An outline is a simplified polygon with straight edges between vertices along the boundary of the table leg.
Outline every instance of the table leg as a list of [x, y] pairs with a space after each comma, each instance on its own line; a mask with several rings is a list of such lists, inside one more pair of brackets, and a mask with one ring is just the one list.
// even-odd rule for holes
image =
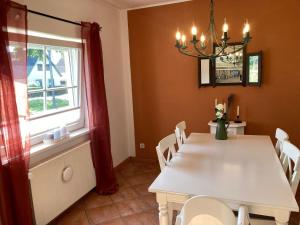
[[159, 204], [159, 221], [160, 225], [169, 225], [169, 217], [168, 208], [168, 204]]
[[275, 214], [275, 220], [277, 225], [288, 225], [289, 220], [290, 216], [290, 212], [286, 211], [277, 211]]
[[162, 225], [169, 225], [169, 218], [168, 207], [168, 203], [166, 199], [166, 195], [161, 193], [157, 193], [156, 197], [159, 205], [159, 224]]
[[281, 222], [277, 220], [276, 221], [276, 225], [288, 225], [288, 222]]

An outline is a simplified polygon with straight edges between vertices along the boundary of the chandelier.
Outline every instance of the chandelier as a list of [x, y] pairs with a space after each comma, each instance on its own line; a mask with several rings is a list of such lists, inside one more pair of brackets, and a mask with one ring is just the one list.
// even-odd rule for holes
[[233, 44], [228, 42], [229, 40], [228, 31], [229, 27], [225, 18], [223, 26], [223, 35], [219, 40], [216, 30], [214, 14], [214, 0], [210, 0], [210, 19], [209, 26], [207, 31], [209, 39], [208, 42], [204, 32], [200, 36], [200, 41], [197, 37], [198, 30], [196, 26], [192, 26], [191, 32], [192, 36], [192, 40], [190, 40], [187, 44], [186, 35], [182, 33], [178, 30], [176, 33], [176, 44], [175, 46], [178, 50], [181, 53], [188, 56], [195, 57], [203, 59], [214, 59], [218, 57], [223, 57], [219, 59], [232, 63], [239, 61], [242, 57], [239, 52], [247, 46], [251, 39], [250, 34], [250, 26], [247, 20], [244, 25], [243, 32], [243, 37], [239, 48], [229, 48], [230, 44], [232, 46]]
[[[225, 53], [229, 52], [228, 54], [225, 54], [225, 56], [221, 56], [217, 58], [223, 63], [228, 64], [233, 64], [234, 67], [239, 66], [243, 63], [243, 51], [241, 51], [237, 52], [234, 51], [238, 48], [240, 48], [239, 45], [235, 45], [231, 46], [228, 46]], [[230, 52], [236, 52], [232, 53]]]

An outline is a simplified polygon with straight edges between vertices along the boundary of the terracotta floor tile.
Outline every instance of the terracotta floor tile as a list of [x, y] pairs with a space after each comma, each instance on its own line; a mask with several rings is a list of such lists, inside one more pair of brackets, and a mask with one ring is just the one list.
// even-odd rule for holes
[[119, 212], [121, 216], [126, 216], [131, 215], [133, 214], [142, 212], [150, 209], [151, 207], [150, 205], [141, 199], [137, 198], [136, 199], [128, 200], [120, 202], [119, 202], [115, 204], [118, 209]]
[[84, 210], [80, 211], [75, 210], [75, 211], [68, 213], [65, 214], [59, 218], [58, 219], [56, 222], [57, 225], [89, 225], [88, 219], [86, 214]]
[[118, 192], [110, 196], [113, 202], [117, 202], [127, 200], [133, 199], [137, 197], [138, 197], [138, 195], [133, 189], [129, 187], [129, 188], [120, 189]]
[[95, 192], [90, 192], [85, 198], [81, 200], [83, 205], [85, 209], [88, 209], [100, 207], [105, 205], [109, 205], [112, 204], [112, 200], [111, 200], [110, 196], [106, 196], [100, 195]]
[[123, 179], [119, 179], [117, 180], [119, 185], [119, 189], [122, 189], [130, 187], [130, 183], [129, 185], [128, 181], [125, 180], [127, 179], [121, 178]]
[[121, 175], [124, 177], [126, 177], [135, 176], [135, 175], [143, 173], [139, 167], [132, 164], [128, 166], [129, 167], [124, 168], [121, 170], [120, 171]]
[[149, 194], [148, 189], [150, 185], [150, 183], [145, 183], [147, 184], [141, 184], [132, 186], [132, 187], [136, 193], [140, 195], [141, 196], [147, 195]]
[[144, 212], [140, 213], [125, 217], [123, 219], [126, 225], [158, 225], [159, 223], [158, 215], [157, 212], [153, 211], [147, 211], [149, 212]]
[[158, 209], [158, 204], [156, 200], [156, 195], [151, 193], [152, 194], [150, 194], [143, 196], [143, 200], [149, 205], [153, 208]]
[[145, 174], [141, 174], [136, 176], [128, 177], [126, 181], [131, 185], [145, 184], [152, 183], [155, 179], [158, 176], [152, 173], [143, 173]]
[[121, 218], [117, 218], [103, 223], [97, 224], [98, 225], [125, 225], [125, 224]]
[[97, 207], [99, 208], [94, 208], [86, 210], [88, 217], [91, 221], [95, 224], [103, 223], [120, 217], [117, 209], [116, 206], [112, 205], [106, 205], [108, 206]]

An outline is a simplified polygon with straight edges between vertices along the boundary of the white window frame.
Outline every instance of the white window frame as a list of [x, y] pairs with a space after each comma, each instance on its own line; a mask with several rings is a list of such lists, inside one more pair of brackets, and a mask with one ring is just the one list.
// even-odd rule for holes
[[[55, 116], [57, 114], [68, 112], [74, 110], [80, 109], [80, 116], [79, 120], [73, 122], [68, 124], [61, 124], [66, 126], [68, 131], [70, 132], [84, 128], [86, 124], [86, 103], [85, 88], [83, 80], [82, 57], [82, 52], [81, 48], [77, 45], [76, 47], [72, 47], [69, 43], [65, 45], [63, 43], [58, 45], [50, 45], [45, 43], [44, 39], [41, 43], [28, 42], [28, 49], [30, 45], [43, 47], [44, 52], [47, 47], [76, 48], [78, 48], [78, 64], [79, 62], [78, 69], [78, 86], [77, 86], [79, 94], [78, 95], [78, 107], [68, 108], [64, 109], [60, 109], [47, 113], [35, 115], [29, 115], [29, 122], [35, 120], [40, 119], [51, 116]], [[30, 136], [30, 140], [31, 146], [41, 143], [43, 139], [44, 134], [54, 129], [52, 127], [51, 129], [45, 130]], [[45, 82], [44, 88], [35, 92], [44, 92], [46, 95], [48, 90], [46, 87], [47, 84]], [[44, 72], [46, 72], [45, 56], [43, 65], [44, 67]], [[61, 89], [71, 89], [75, 87], [75, 86], [63, 88]], [[31, 93], [28, 90], [27, 93]], [[58, 87], [54, 90], [59, 89]]]

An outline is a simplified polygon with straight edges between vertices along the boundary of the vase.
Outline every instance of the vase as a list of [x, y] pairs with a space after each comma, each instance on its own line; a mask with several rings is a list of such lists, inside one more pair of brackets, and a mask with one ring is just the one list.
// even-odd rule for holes
[[218, 140], [226, 140], [227, 138], [227, 134], [226, 123], [225, 119], [219, 119], [218, 118], [217, 123], [215, 138]]

